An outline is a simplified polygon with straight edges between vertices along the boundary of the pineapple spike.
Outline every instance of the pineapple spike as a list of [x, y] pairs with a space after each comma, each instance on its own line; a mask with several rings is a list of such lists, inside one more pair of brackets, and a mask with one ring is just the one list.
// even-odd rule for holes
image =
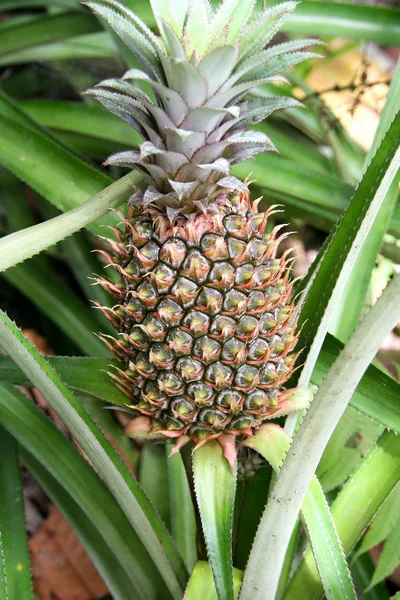
[[[288, 249], [277, 259], [279, 245], [289, 234], [280, 223], [268, 227], [274, 215], [283, 211], [281, 205], [272, 205], [261, 213], [257, 212], [261, 198], [251, 201], [249, 195], [250, 176], [243, 182], [232, 175], [230, 167], [261, 152], [276, 150], [265, 133], [248, 129], [276, 111], [300, 105], [294, 98], [249, 95], [261, 84], [282, 79], [277, 73], [315, 55], [303, 49], [316, 44], [316, 40], [296, 40], [264, 49], [297, 4], [291, 0], [256, 13], [254, 0], [225, 0], [214, 10], [208, 0], [150, 0], [159, 30], [158, 37], [132, 12], [115, 0], [87, 1], [89, 8], [107, 21], [140, 65], [119, 79], [107, 79], [88, 91], [111, 112], [129, 123], [144, 138], [138, 150], [119, 151], [104, 163], [140, 170], [148, 187], [131, 191], [127, 215], [114, 209], [120, 220], [119, 227], [109, 227], [113, 239], [102, 238], [109, 247], [98, 251], [121, 278], [117, 284], [99, 276], [93, 279], [115, 298], [116, 304], [111, 308], [94, 303], [118, 331], [120, 337], [100, 336], [121, 363], [109, 375], [130, 401], [123, 409], [135, 416], [125, 429], [127, 436], [177, 440], [171, 456], [191, 440], [196, 448], [216, 438], [232, 468], [236, 459], [235, 445], [251, 435], [266, 420], [303, 407], [308, 394], [298, 397], [283, 388], [295, 370], [296, 312], [290, 299], [294, 282], [289, 279], [294, 260]], [[143, 83], [153, 91], [149, 96], [140, 88]]]

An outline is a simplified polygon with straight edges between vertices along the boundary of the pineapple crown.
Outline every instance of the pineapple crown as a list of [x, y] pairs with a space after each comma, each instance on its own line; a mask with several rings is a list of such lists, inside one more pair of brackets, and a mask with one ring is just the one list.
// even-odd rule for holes
[[216, 205], [224, 199], [226, 190], [246, 190], [245, 184], [230, 174], [231, 165], [248, 159], [260, 152], [275, 150], [271, 141], [264, 133], [248, 129], [277, 110], [301, 105], [294, 98], [282, 96], [250, 96], [251, 91], [268, 82], [285, 80], [278, 74], [286, 69], [316, 55], [303, 49], [320, 41], [312, 39], [294, 40], [264, 49], [297, 4], [291, 0], [254, 14], [255, 0], [224, 0], [215, 11], [208, 0], [150, 0], [160, 34], [159, 38], [131, 11], [114, 0], [102, 0], [101, 3], [86, 2], [92, 10], [107, 21], [128, 48], [140, 67], [131, 69], [120, 79], [107, 79], [88, 91], [109, 110], [132, 125], [144, 139], [138, 151], [130, 150], [111, 155], [106, 164], [138, 169], [144, 174], [147, 190], [138, 190], [131, 198], [131, 204], [151, 205], [166, 212], [171, 222], [179, 215], [188, 215], [216, 210]]

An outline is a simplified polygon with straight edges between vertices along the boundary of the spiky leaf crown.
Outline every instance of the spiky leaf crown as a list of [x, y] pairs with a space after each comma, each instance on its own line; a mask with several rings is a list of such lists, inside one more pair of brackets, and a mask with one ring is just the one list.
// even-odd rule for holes
[[[297, 4], [289, 0], [254, 15], [255, 0], [225, 0], [215, 12], [208, 0], [150, 0], [161, 37], [157, 37], [134, 13], [113, 0], [103, 0], [99, 3], [87, 2], [89, 7], [108, 22], [129, 49], [142, 69], [130, 69], [122, 78], [105, 80], [89, 91], [108, 109], [132, 125], [144, 139], [138, 151], [129, 150], [112, 155], [106, 163], [142, 170], [148, 181], [147, 189], [136, 193], [132, 202], [146, 205], [150, 204], [164, 210], [172, 220], [177, 215], [212, 210], [217, 196], [223, 188], [243, 190], [244, 184], [229, 174], [231, 165], [249, 158], [258, 153], [275, 149], [272, 143], [264, 133], [249, 130], [250, 126], [259, 122], [278, 109], [293, 107], [299, 104], [294, 98], [277, 96], [243, 99], [251, 90], [265, 83], [282, 79], [278, 73], [315, 55], [302, 49], [317, 42], [312, 39], [292, 41], [264, 49]], [[153, 93], [147, 94], [138, 86], [147, 81]]]

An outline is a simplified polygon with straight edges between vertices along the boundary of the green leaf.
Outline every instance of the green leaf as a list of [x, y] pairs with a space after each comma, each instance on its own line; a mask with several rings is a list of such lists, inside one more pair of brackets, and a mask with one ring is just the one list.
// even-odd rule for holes
[[193, 473], [197, 502], [200, 513], [209, 559], [219, 600], [234, 600], [232, 555], [232, 534], [233, 514], [236, 480], [236, 464], [233, 474], [221, 447], [217, 441], [209, 441], [193, 452]]
[[[203, 600], [218, 600], [218, 598], [213, 579], [213, 575], [209, 563], [204, 561], [198, 561], [194, 568], [185, 591], [184, 600], [197, 600], [200, 598]], [[243, 576], [243, 572], [238, 569], [234, 568], [233, 573], [234, 596], [236, 599]]]
[[104, 539], [103, 543], [107, 544], [118, 559], [128, 575], [133, 588], [140, 598], [146, 598], [156, 591], [153, 582], [159, 583], [158, 574], [155, 567], [118, 503], [94, 470], [71, 443], [61, 433], [48, 418], [35, 407], [31, 401], [10, 385], [0, 384], [0, 422], [38, 462], [59, 482], [65, 493], [70, 495]]
[[[94, 276], [103, 274], [104, 265], [101, 264], [94, 252], [93, 248], [84, 232], [77, 232], [72, 236], [60, 242], [62, 250], [65, 254], [67, 262], [86, 298], [90, 301], [97, 301], [102, 306], [110, 306], [110, 295], [99, 285], [94, 285], [93, 280]], [[110, 323], [99, 310], [94, 310], [94, 317], [103, 333], [115, 335], [115, 331]]]
[[246, 565], [253, 541], [267, 499], [272, 470], [266, 466], [247, 480], [239, 480], [237, 483], [236, 502], [234, 514], [237, 530], [234, 542], [234, 563], [239, 569], [244, 569]]
[[[330, 511], [318, 479], [314, 476], [306, 493], [301, 508], [302, 519], [305, 523], [309, 538], [322, 580], [327, 600], [356, 600], [354, 589], [342, 547], [333, 523]], [[261, 454], [273, 467], [278, 473], [290, 446], [291, 441], [289, 437], [279, 425], [268, 423], [259, 428], [253, 437], [249, 437], [243, 445], [252, 448]]]
[[[400, 388], [399, 384], [380, 370], [372, 365], [370, 365], [356, 389], [350, 401], [351, 406], [385, 427], [394, 431], [400, 434], [400, 405], [399, 401], [400, 393]], [[343, 347], [343, 344], [328, 334], [323, 345], [311, 378], [311, 382], [315, 385], [320, 386], [327, 374], [330, 367], [338, 356]]]
[[373, 41], [379, 44], [400, 45], [400, 12], [395, 8], [389, 8], [382, 6], [365, 5], [353, 3], [333, 3], [328, 1], [310, 0], [304, 0], [289, 17], [283, 26], [283, 30], [306, 36], [311, 35], [345, 37], [352, 39]]
[[[326, 445], [345, 409], [364, 372], [375, 355], [385, 337], [392, 329], [400, 316], [398, 297], [400, 293], [400, 275], [394, 278], [376, 304], [369, 312], [327, 375], [311, 405], [294, 439], [280, 472], [258, 529], [244, 577], [240, 600], [253, 600], [261, 597], [265, 600], [274, 598], [286, 550], [301, 504]], [[268, 568], [263, 562], [268, 555]], [[268, 595], [264, 594], [268, 586]]]
[[385, 543], [376, 568], [371, 581], [367, 589], [368, 590], [375, 586], [375, 585], [391, 575], [395, 569], [400, 563], [400, 548], [399, 544], [400, 528], [400, 518], [398, 518], [395, 526], [389, 535]]
[[282, 463], [290, 447], [291, 439], [277, 423], [265, 423], [259, 428], [254, 436], [250, 436], [243, 442], [243, 446], [253, 449], [262, 455], [265, 459], [273, 468], [275, 472], [279, 472]]
[[400, 165], [400, 151], [399, 147], [400, 137], [400, 113], [398, 113], [360, 183], [346, 211], [323, 245], [309, 273], [301, 286], [302, 291], [307, 290], [304, 306], [301, 307], [300, 322], [304, 324], [300, 338], [300, 345], [306, 348], [307, 357], [299, 381], [299, 386], [307, 386], [325, 336], [339, 299], [357, 258], [361, 247], [381, 207], [383, 201]]
[[102, 341], [93, 334], [100, 330], [93, 311], [88, 307], [72, 292], [52, 278], [51, 271], [44, 269], [39, 265], [28, 263], [7, 270], [2, 276], [21, 292], [46, 315], [86, 354], [108, 357], [109, 353]]
[[79, 9], [79, 5], [78, 0], [0, 0], [0, 11], [2, 11], [31, 7], [51, 5], [56, 6], [75, 8]]
[[314, 168], [308, 168], [297, 162], [269, 153], [265, 153], [255, 156], [252, 160], [233, 166], [232, 173], [243, 180], [251, 172], [251, 176], [258, 187], [265, 191], [267, 198], [270, 191], [286, 194], [299, 199], [304, 200], [313, 205], [329, 209], [337, 213], [345, 208], [353, 191], [353, 187], [337, 178], [318, 171]]
[[140, 457], [138, 479], [143, 490], [157, 511], [166, 526], [170, 529], [170, 518], [168, 496], [169, 498], [168, 481], [168, 473], [167, 460], [164, 447], [151, 441], [147, 441], [143, 445]]
[[121, 430], [121, 425], [115, 417], [115, 411], [107, 410], [105, 405], [96, 398], [85, 395], [79, 395], [78, 398], [87, 412], [96, 424], [110, 441], [129, 468], [135, 474], [137, 469], [140, 453], [138, 448], [129, 437], [122, 435]]
[[131, 600], [133, 588], [131, 580], [122, 566], [118, 558], [108, 545], [96, 527], [87, 516], [80, 506], [40, 462], [26, 449], [20, 448], [20, 454], [25, 466], [46, 493], [56, 505], [79, 539], [113, 596], [117, 600]]
[[99, 23], [93, 16], [86, 12], [73, 11], [49, 16], [44, 16], [25, 23], [18, 24], [3, 31], [0, 31], [0, 56], [25, 48], [39, 44], [48, 43], [72, 36], [85, 34], [97, 31], [101, 28]]
[[[364, 242], [349, 278], [345, 286], [329, 330], [338, 338], [344, 341], [348, 339], [357, 324], [365, 302], [365, 298], [378, 252], [382, 244], [384, 235], [388, 227], [398, 196], [398, 187], [399, 177], [397, 176], [392, 183], [384, 199], [380, 210]], [[391, 83], [387, 99], [379, 121], [379, 128], [366, 158], [365, 165], [367, 167], [384, 136], [386, 130], [400, 108], [400, 61]], [[347, 309], [351, 303], [352, 311]]]
[[4, 555], [2, 541], [1, 530], [0, 533], [0, 600], [9, 600], [7, 589], [7, 581], [5, 568]]
[[116, 452], [110, 445], [66, 386], [62, 383], [43, 357], [34, 349], [4, 313], [0, 313], [0, 343], [25, 373], [61, 418], [99, 472], [121, 506], [160, 572], [173, 597], [179, 598], [186, 578], [186, 571], [168, 533], [138, 484]]
[[368, 585], [372, 577], [375, 566], [371, 558], [367, 553], [359, 557], [352, 567], [352, 572], [356, 588], [359, 592], [358, 600], [389, 600], [389, 596], [385, 584], [377, 584], [370, 592], [363, 592]]
[[368, 531], [361, 543], [355, 554], [355, 558], [366, 552], [386, 539], [392, 532], [395, 528], [398, 520], [398, 509], [400, 501], [400, 486], [397, 486], [381, 507], [374, 518]]
[[[182, 557], [189, 572], [191, 572], [197, 559], [196, 534], [196, 516], [187, 475], [181, 454], [177, 453], [167, 459], [168, 480], [170, 516], [171, 522], [171, 532], [178, 550]], [[170, 444], [165, 447], [168, 455], [171, 451], [173, 446]]]
[[355, 591], [344, 553], [324, 494], [317, 478], [314, 476], [304, 499], [301, 510], [320, 575], [327, 600], [335, 600], [356, 599]]
[[[345, 553], [348, 554], [352, 549], [364, 531], [379, 508], [397, 484], [400, 478], [400, 438], [391, 432], [385, 432], [357, 468], [342, 489], [332, 504], [331, 511], [334, 522]], [[319, 600], [324, 592], [316, 564], [311, 549], [308, 549], [289, 584], [284, 600], [298, 600], [299, 596], [309, 600]]]
[[[116, 362], [105, 359], [93, 358], [67, 357], [45, 357], [51, 367], [55, 369], [62, 380], [72, 389], [77, 392], [87, 394], [109, 403], [114, 403], [122, 405], [127, 402], [127, 398], [113, 383], [107, 372], [112, 365], [117, 366]], [[0, 381], [5, 381], [27, 386], [32, 385], [29, 379], [19, 367], [7, 356], [0, 355]]]
[[80, 205], [57, 217], [24, 230], [13, 233], [0, 240], [0, 271], [5, 270], [37, 254], [86, 226], [93, 223], [90, 229], [96, 233], [104, 233], [99, 222], [92, 223], [107, 213], [109, 209], [119, 206], [122, 202], [126, 201], [132, 193], [133, 189], [141, 183], [141, 176], [134, 171], [125, 176], [87, 200]]
[[[3, 557], [2, 561], [6, 580], [6, 597], [22, 600], [33, 600], [32, 586], [29, 555], [27, 543], [27, 536], [25, 526], [24, 505], [17, 445], [12, 436], [0, 425], [0, 533]], [[0, 598], [1, 596], [1, 582], [0, 584]]]
[[141, 142], [141, 138], [131, 126], [105, 109], [101, 106], [84, 104], [77, 102], [42, 100], [25, 100], [19, 102], [19, 106], [32, 118], [42, 125], [57, 131], [65, 131], [83, 134], [99, 139], [118, 142], [129, 147], [137, 146]]
[[331, 437], [327, 445], [318, 467], [317, 473], [324, 491], [328, 492], [342, 485], [354, 470], [368, 451], [377, 440], [383, 431], [383, 427], [352, 407], [348, 406]]
[[99, 193], [112, 182], [110, 178], [83, 162], [51, 138], [10, 119], [0, 116], [0, 162], [18, 177], [27, 183], [34, 189], [62, 211], [70, 209], [80, 204], [89, 197]]
[[0, 58], [0, 66], [23, 64], [35, 62], [54, 61], [62, 61], [66, 60], [94, 58], [103, 59], [120, 58], [111, 36], [105, 32], [98, 32], [69, 38], [61, 41], [35, 46], [10, 53]]

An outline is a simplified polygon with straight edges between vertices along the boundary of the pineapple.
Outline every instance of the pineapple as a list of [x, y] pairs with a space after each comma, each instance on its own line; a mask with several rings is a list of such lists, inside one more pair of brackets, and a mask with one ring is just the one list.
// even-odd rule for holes
[[207, 0], [150, 0], [160, 34], [158, 38], [132, 11], [112, 0], [104, 0], [100, 3], [86, 3], [96, 14], [104, 18], [127, 46], [140, 68], [132, 68], [120, 79], [105, 80], [89, 92], [109, 110], [131, 124], [144, 139], [138, 151], [124, 151], [111, 156], [106, 164], [138, 169], [144, 175], [145, 187], [134, 192], [128, 203], [128, 217], [121, 215], [124, 227], [117, 231], [118, 241], [109, 241], [113, 252], [107, 257], [120, 276], [118, 284], [102, 278], [101, 283], [116, 299], [116, 307], [103, 310], [120, 335], [115, 339], [103, 337], [121, 363], [111, 375], [127, 398], [125, 410], [135, 416], [125, 429], [128, 435], [161, 439], [176, 438], [175, 451], [192, 439], [198, 446], [214, 438], [220, 442], [231, 463], [236, 440], [250, 435], [265, 421], [304, 407], [310, 394], [284, 390], [284, 385], [293, 373], [297, 338], [289, 275], [292, 261], [287, 252], [277, 259], [278, 244], [285, 236], [277, 226], [267, 231], [268, 220], [277, 207], [258, 213], [258, 201], [250, 202], [247, 184], [231, 175], [231, 166], [261, 152], [275, 150], [267, 135], [248, 128], [277, 110], [300, 105], [294, 98], [257, 95], [256, 88], [268, 82], [280, 80], [279, 72], [316, 54], [302, 51], [317, 40], [297, 40], [264, 49], [297, 3], [288, 1], [254, 15], [255, 0], [226, 0], [215, 10]]

